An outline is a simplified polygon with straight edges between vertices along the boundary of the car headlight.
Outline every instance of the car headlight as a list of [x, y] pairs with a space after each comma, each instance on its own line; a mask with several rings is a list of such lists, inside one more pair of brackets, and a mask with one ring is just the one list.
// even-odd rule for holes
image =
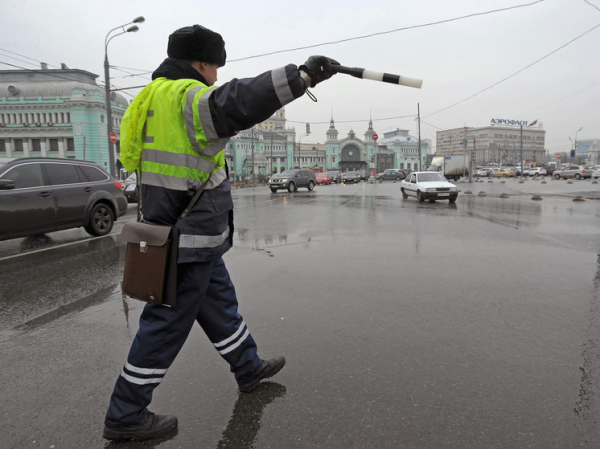
[[458, 190], [457, 189], [456, 187], [452, 187], [451, 186], [450, 191], [454, 192]]
[[434, 188], [426, 188], [425, 190], [428, 192], [434, 192], [437, 190]]

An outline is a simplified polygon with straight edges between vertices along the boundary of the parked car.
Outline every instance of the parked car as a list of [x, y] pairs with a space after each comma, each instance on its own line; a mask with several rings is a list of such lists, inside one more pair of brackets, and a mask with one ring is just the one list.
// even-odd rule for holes
[[326, 173], [330, 175], [332, 182], [339, 183], [341, 183], [342, 176], [340, 171], [332, 170], [331, 170]]
[[593, 168], [591, 169], [592, 173], [592, 178], [595, 179], [599, 179], [600, 177], [600, 169], [598, 168]]
[[309, 169], [290, 169], [292, 170], [287, 170], [277, 175], [273, 175], [268, 184], [272, 193], [276, 193], [278, 189], [286, 189], [290, 192], [295, 192], [299, 188], [307, 188], [309, 191], [313, 190], [316, 184], [316, 177], [314, 171]]
[[484, 168], [477, 169], [474, 173], [475, 176], [478, 177], [489, 177], [492, 172], [492, 169], [483, 167]]
[[455, 185], [447, 181], [445, 177], [439, 172], [412, 172], [406, 179], [402, 181], [400, 189], [405, 200], [410, 196], [415, 196], [421, 203], [427, 199], [431, 202], [438, 200], [447, 200], [451, 203], [455, 202], [458, 195], [458, 190]]
[[357, 176], [359, 181], [367, 181], [368, 179], [367, 171], [365, 170], [358, 170], [357, 172], [356, 170]]
[[332, 178], [331, 177], [328, 173], [317, 173], [316, 176], [316, 180], [317, 184], [321, 184], [326, 185], [331, 183], [332, 182]]
[[552, 176], [553, 173], [555, 169], [555, 167], [547, 165], [546, 166], [542, 166], [539, 168], [543, 168], [546, 172], [546, 175], [551, 176]]
[[525, 172], [525, 175], [528, 176], [535, 176], [533, 177], [541, 176], [545, 176], [547, 173], [545, 169], [541, 167], [533, 167], [535, 168], [531, 168]]
[[19, 158], [0, 164], [0, 240], [4, 240], [79, 227], [83, 227], [90, 235], [99, 236], [109, 234], [115, 221], [127, 212], [127, 201], [122, 191], [122, 184], [107, 173], [96, 163], [71, 159], [47, 158]]
[[377, 179], [380, 180], [394, 180], [399, 181], [406, 178], [406, 173], [404, 170], [396, 169], [386, 169], [384, 172], [377, 175]]
[[591, 178], [592, 176], [592, 171], [589, 167], [576, 165], [570, 165], [560, 170], [555, 170], [553, 176], [556, 180], [561, 179], [576, 178], [574, 179]]
[[501, 177], [505, 178], [510, 177], [514, 177], [515, 175], [515, 171], [511, 169], [508, 169], [504, 168], [502, 169], [493, 169], [494, 171], [489, 175], [492, 177]]
[[342, 176], [342, 181], [344, 184], [351, 183], [357, 183], [358, 181], [358, 176], [356, 172], [354, 171], [346, 171]]
[[138, 193], [137, 176], [135, 172], [134, 172], [123, 181], [123, 192], [128, 202], [138, 202]]

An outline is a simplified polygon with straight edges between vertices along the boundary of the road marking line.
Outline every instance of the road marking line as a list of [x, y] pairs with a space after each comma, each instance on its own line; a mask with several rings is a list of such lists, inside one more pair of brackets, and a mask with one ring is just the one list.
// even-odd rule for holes
[[83, 240], [78, 241], [50, 247], [18, 254], [13, 255], [0, 258], [0, 261], [23, 256], [27, 255], [59, 248], [73, 245], [93, 240], [104, 238], [111, 236], [118, 235], [121, 233], [119, 231], [118, 233], [114, 233], [103, 236], [90, 238]]

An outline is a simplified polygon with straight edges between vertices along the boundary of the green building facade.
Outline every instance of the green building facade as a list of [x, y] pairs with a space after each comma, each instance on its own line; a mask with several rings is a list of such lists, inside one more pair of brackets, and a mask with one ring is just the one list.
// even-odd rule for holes
[[[0, 71], [0, 157], [50, 157], [73, 158], [97, 162], [109, 172], [109, 164], [106, 106], [104, 89], [96, 84], [97, 75], [80, 69], [69, 69], [63, 64], [61, 69], [47, 69], [45, 63], [40, 70], [14, 70]], [[112, 104], [113, 130], [119, 137], [121, 120], [128, 105], [127, 100], [122, 96], [113, 92], [111, 96]], [[120, 148], [117, 141], [116, 147], [117, 159]]]

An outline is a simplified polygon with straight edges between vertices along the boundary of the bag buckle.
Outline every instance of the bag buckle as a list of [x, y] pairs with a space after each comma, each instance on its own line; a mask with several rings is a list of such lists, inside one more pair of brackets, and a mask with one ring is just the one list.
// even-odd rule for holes
[[140, 252], [142, 253], [146, 253], [147, 249], [147, 246], [145, 241], [141, 241], [140, 244]]

